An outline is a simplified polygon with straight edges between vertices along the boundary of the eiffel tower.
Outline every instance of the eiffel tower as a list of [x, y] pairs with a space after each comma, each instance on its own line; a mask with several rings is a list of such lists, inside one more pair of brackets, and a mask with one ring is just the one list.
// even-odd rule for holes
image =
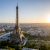
[[11, 38], [13, 44], [19, 44], [21, 42], [20, 37], [19, 29], [18, 18], [18, 5], [17, 3], [16, 10], [16, 20], [15, 27], [13, 31], [13, 35], [12, 33]]

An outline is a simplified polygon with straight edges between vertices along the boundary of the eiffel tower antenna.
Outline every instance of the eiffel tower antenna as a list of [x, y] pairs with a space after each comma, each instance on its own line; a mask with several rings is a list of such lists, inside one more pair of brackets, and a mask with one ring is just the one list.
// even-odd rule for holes
[[18, 0], [17, 1], [17, 7], [18, 5]]
[[16, 12], [16, 31], [18, 32], [19, 31], [18, 28], [18, 0], [17, 1]]

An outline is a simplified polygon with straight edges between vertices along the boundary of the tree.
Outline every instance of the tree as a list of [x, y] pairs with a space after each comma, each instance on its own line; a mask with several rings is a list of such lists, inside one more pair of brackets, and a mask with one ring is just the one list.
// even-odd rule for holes
[[47, 50], [47, 49], [46, 45], [41, 45], [39, 49], [40, 50]]

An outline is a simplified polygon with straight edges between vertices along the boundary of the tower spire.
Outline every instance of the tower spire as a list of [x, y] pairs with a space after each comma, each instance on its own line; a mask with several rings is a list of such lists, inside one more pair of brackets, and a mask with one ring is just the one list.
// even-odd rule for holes
[[17, 7], [18, 5], [18, 0], [17, 1]]
[[18, 33], [18, 4], [17, 2], [16, 11], [16, 30]]
[[18, 20], [18, 4], [17, 2], [16, 11], [16, 18], [15, 29], [13, 33], [12, 40], [13, 41], [15, 41], [13, 43], [18, 45], [19, 43], [20, 45], [20, 36], [19, 31]]

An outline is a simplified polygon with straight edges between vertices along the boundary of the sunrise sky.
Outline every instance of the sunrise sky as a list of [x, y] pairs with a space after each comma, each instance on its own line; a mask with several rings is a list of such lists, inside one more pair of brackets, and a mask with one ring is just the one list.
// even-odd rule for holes
[[[18, 0], [19, 10], [19, 22], [22, 23], [50, 23], [50, 0]], [[16, 14], [16, 10], [17, 0], [0, 0], [0, 23], [15, 23]]]

